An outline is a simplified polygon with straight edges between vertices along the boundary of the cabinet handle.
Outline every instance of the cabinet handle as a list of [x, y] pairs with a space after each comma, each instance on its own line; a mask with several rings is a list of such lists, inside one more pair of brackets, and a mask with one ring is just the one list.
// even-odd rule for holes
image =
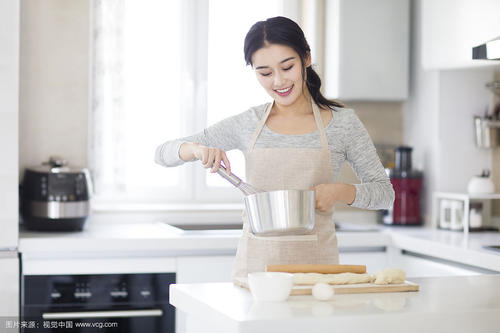
[[93, 311], [71, 312], [55, 312], [43, 313], [42, 316], [43, 319], [50, 319], [54, 320], [63, 319], [76, 319], [99, 318], [104, 318], [127, 317], [159, 317], [163, 315], [163, 311], [160, 309], [150, 309], [146, 310], [125, 310], [117, 311], [113, 310], [107, 311]]

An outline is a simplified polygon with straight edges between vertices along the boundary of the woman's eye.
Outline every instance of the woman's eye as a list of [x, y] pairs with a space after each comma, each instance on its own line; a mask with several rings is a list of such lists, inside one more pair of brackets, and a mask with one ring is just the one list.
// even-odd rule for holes
[[286, 68], [283, 68], [283, 70], [287, 71], [291, 69], [293, 66], [293, 65], [290, 66]]
[[270, 73], [259, 73], [263, 76], [266, 77], [272, 74]]

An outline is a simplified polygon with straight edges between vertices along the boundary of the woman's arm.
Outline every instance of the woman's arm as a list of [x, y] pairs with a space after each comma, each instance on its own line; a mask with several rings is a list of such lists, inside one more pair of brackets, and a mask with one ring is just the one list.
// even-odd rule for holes
[[233, 117], [227, 118], [207, 128], [201, 132], [194, 135], [174, 140], [167, 141], [156, 148], [155, 159], [156, 163], [166, 167], [172, 167], [177, 166], [189, 161], [209, 159], [212, 155], [214, 157], [212, 161], [215, 161], [217, 154], [221, 155], [221, 160], [228, 159], [221, 153], [234, 149], [241, 149], [242, 146], [241, 127], [246, 125], [248, 116], [243, 113]]
[[350, 164], [361, 183], [352, 185], [356, 188], [356, 194], [351, 206], [359, 208], [370, 209], [388, 209], [393, 205], [395, 194], [391, 183], [386, 173], [370, 137], [364, 126], [355, 113], [352, 113], [348, 130], [345, 137], [346, 159]]

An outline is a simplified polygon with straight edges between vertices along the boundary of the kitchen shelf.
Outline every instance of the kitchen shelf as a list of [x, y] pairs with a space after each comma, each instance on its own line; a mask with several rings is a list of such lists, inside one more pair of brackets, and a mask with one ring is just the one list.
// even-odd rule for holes
[[463, 210], [463, 222], [462, 220], [464, 234], [468, 235], [470, 228], [470, 205], [471, 201], [498, 200], [500, 200], [500, 193], [482, 194], [475, 194], [455, 192], [433, 192], [432, 209], [432, 227], [436, 229], [439, 227], [439, 201], [442, 199], [448, 199], [452, 200], [463, 201], [464, 205]]

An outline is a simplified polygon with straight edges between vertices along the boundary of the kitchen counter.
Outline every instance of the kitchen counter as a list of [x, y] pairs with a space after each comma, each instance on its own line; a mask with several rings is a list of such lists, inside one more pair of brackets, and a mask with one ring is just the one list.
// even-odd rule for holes
[[463, 277], [415, 278], [411, 281], [420, 285], [419, 292], [334, 295], [330, 301], [317, 301], [311, 296], [290, 296], [286, 302], [254, 302], [249, 291], [229, 283], [179, 284], [170, 286], [170, 302], [179, 310], [206, 323], [207, 332], [284, 332], [292, 333], [315, 332], [368, 332], [372, 333], [401, 332], [497, 332], [500, 325], [500, 275], [480, 275]]
[[[200, 254], [235, 254], [238, 242], [242, 230], [234, 229], [206, 230], [183, 230], [163, 222], [152, 221], [139, 223], [127, 223], [121, 224], [114, 221], [110, 223], [102, 223], [101, 218], [95, 217], [96, 222], [91, 218], [86, 225], [83, 231], [68, 232], [32, 231], [21, 228], [20, 232], [19, 249], [20, 253], [36, 255], [42, 252], [56, 255], [71, 252], [101, 252], [150, 252], [179, 255]], [[348, 247], [385, 247], [390, 241], [389, 235], [380, 231], [377, 226], [363, 228], [355, 225], [347, 228], [349, 232], [338, 232], [339, 246]]]
[[[119, 224], [115, 221], [111, 223], [96, 223], [91, 219], [87, 224], [85, 230], [80, 232], [36, 232], [20, 229], [19, 251], [25, 256], [54, 256], [83, 253], [88, 256], [93, 253], [97, 256], [137, 253], [171, 256], [196, 255], [231, 255], [235, 254], [241, 230], [201, 230], [185, 231], [162, 222], [152, 222]], [[460, 232], [440, 230], [421, 227], [389, 227], [377, 225], [363, 226], [343, 223], [337, 233], [340, 252], [361, 249], [391, 247], [443, 259], [500, 272], [500, 252], [484, 248], [484, 245], [500, 245], [500, 233], [490, 232], [471, 233], [467, 236]]]

